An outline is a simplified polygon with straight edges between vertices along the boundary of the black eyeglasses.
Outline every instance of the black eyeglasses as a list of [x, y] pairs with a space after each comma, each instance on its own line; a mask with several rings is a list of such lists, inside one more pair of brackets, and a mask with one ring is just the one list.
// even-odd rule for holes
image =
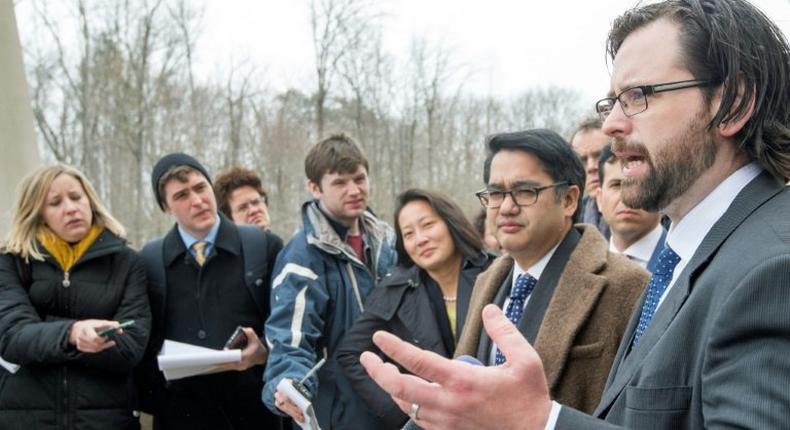
[[504, 201], [506, 196], [509, 195], [515, 204], [521, 207], [535, 204], [541, 191], [559, 186], [568, 185], [568, 182], [564, 181], [544, 186], [514, 189], [507, 191], [491, 190], [485, 189], [475, 193], [482, 205], [487, 208], [499, 208]]
[[681, 81], [652, 85], [646, 85], [629, 88], [624, 90], [614, 97], [608, 97], [597, 101], [595, 107], [598, 114], [605, 119], [613, 109], [616, 102], [619, 101], [624, 114], [629, 117], [645, 111], [648, 107], [647, 96], [658, 93], [671, 91], [688, 88], [714, 85], [716, 81], [706, 80], [685, 80]]

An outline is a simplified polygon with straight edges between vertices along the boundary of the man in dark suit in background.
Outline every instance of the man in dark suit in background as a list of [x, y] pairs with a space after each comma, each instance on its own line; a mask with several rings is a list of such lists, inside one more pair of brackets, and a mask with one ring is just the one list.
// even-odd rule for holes
[[599, 115], [585, 117], [577, 126], [570, 140], [571, 146], [580, 159], [586, 173], [586, 178], [583, 196], [581, 202], [582, 209], [581, 222], [596, 226], [603, 236], [608, 239], [610, 235], [610, 230], [603, 217], [597, 202], [596, 197], [600, 191], [601, 183], [599, 179], [599, 162], [602, 149], [608, 142], [608, 137], [601, 131], [602, 121]]
[[664, 211], [672, 221], [666, 245], [643, 302], [631, 319], [598, 408], [591, 416], [551, 401], [540, 359], [532, 348], [496, 308], [488, 306], [483, 312], [487, 330], [508, 358], [508, 366], [475, 367], [429, 355], [384, 333], [376, 333], [373, 340], [386, 354], [433, 383], [400, 375], [392, 364], [382, 364], [375, 355], [364, 353], [361, 360], [371, 374], [426, 429], [472, 429], [495, 425], [500, 429], [615, 429], [787, 428], [790, 378], [790, 260], [790, 194], [785, 186], [790, 174], [790, 48], [780, 29], [751, 4], [742, 0], [671, 0], [631, 9], [613, 23], [608, 45], [613, 64], [610, 96], [597, 102], [597, 111], [606, 117], [602, 130], [613, 139], [613, 149], [624, 165], [623, 199], [629, 206]]
[[621, 190], [623, 181], [622, 164], [612, 151], [610, 145], [606, 145], [602, 150], [599, 159], [599, 166], [598, 173], [601, 185], [596, 198], [598, 207], [611, 232], [609, 243], [610, 251], [622, 254], [652, 273], [656, 268], [660, 252], [663, 248], [667, 233], [666, 229], [660, 224], [660, 214], [656, 211], [647, 211], [629, 207], [623, 203]]
[[510, 319], [535, 346], [546, 365], [545, 370], [552, 394], [566, 404], [591, 412], [597, 404], [630, 314], [648, 279], [646, 272], [617, 253], [609, 252], [607, 242], [595, 228], [588, 224], [573, 225], [580, 213], [580, 194], [585, 182], [585, 173], [579, 159], [562, 137], [548, 129], [494, 135], [488, 142], [489, 153], [484, 168], [485, 189], [477, 194], [494, 225], [497, 239], [507, 255], [499, 258], [483, 273], [479, 275], [470, 300], [468, 316], [455, 353], [473, 355], [488, 365], [503, 364], [504, 358], [483, 330], [481, 311], [486, 304], [494, 303], [506, 311]]

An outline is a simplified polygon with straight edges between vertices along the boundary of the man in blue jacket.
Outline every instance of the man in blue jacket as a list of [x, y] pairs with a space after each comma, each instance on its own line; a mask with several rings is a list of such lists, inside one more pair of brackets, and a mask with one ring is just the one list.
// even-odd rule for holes
[[282, 379], [301, 380], [322, 357], [328, 361], [317, 374], [305, 381], [305, 385], [312, 395], [316, 415], [322, 429], [372, 428], [374, 417], [362, 399], [355, 393], [332, 355], [346, 331], [362, 313], [365, 299], [379, 281], [395, 263], [393, 230], [367, 209], [368, 193], [368, 162], [352, 138], [344, 134], [337, 134], [322, 140], [310, 150], [305, 160], [307, 186], [314, 199], [304, 203], [301, 212], [303, 225], [278, 256], [273, 274], [271, 296], [272, 311], [266, 323], [265, 332], [270, 354], [264, 378], [263, 401], [273, 411], [291, 416], [297, 423], [305, 420], [299, 408], [276, 388]]

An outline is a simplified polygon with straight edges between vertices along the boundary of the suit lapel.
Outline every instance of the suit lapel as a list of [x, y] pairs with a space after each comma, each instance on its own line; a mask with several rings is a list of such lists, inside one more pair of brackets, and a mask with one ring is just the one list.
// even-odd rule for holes
[[[512, 276], [513, 260], [510, 259], [510, 268], [503, 280], [500, 276], [500, 281], [493, 297], [488, 303], [494, 303], [500, 308], [502, 308], [505, 299], [510, 290], [510, 286], [512, 285]], [[493, 365], [493, 363], [489, 363], [488, 360], [492, 346], [492, 341], [481, 323], [480, 328], [480, 339], [477, 356], [481, 361], [487, 365]]]
[[[613, 380], [618, 373], [620, 366], [630, 350], [630, 345], [640, 317], [641, 309], [647, 294], [647, 289], [646, 287], [634, 308], [638, 311], [633, 312], [627, 325], [617, 352], [613, 361], [613, 364], [606, 381], [604, 392], [606, 392], [608, 387], [613, 384]], [[601, 406], [603, 403], [603, 398], [601, 402]]]
[[536, 286], [533, 291], [518, 325], [519, 330], [531, 344], [534, 344], [539, 330], [542, 324], [550, 302], [557, 286], [565, 270], [570, 257], [579, 242], [581, 235], [575, 228], [571, 228], [560, 243], [544, 269]]
[[480, 272], [477, 270], [461, 270], [461, 278], [458, 287], [456, 297], [457, 297], [456, 308], [456, 322], [457, 332], [455, 341], [457, 342], [463, 329], [463, 325], [466, 319], [475, 279]]
[[644, 362], [645, 359], [656, 344], [661, 339], [693, 289], [693, 283], [724, 242], [745, 219], [760, 206], [783, 189], [783, 185], [778, 183], [764, 172], [741, 191], [722, 217], [712, 227], [656, 312], [651, 322], [635, 348], [628, 352], [635, 327], [634, 320], [639, 318], [644, 300], [643, 296], [631, 319], [628, 330], [621, 343], [618, 354], [621, 358], [618, 369], [612, 374], [595, 414], [607, 410]]
[[503, 279], [508, 277], [513, 266], [513, 258], [502, 256], [495, 259], [485, 271], [479, 274], [475, 281], [470, 298], [463, 329], [456, 348], [456, 354], [470, 354], [485, 362], [484, 357], [479, 352], [483, 329], [482, 320], [482, 309], [488, 304], [493, 302], [502, 284]]
[[666, 240], [667, 230], [662, 227], [662, 233], [658, 242], [656, 245], [646, 266], [647, 272], [653, 273], [656, 265], [658, 261], [658, 257], [665, 244]]
[[596, 274], [600, 272], [606, 263], [606, 253], [608, 248], [604, 240], [593, 227], [586, 227], [577, 244], [568, 258], [545, 313], [534, 345], [543, 362], [549, 388], [552, 391], [565, 365], [575, 336], [590, 316], [606, 284], [606, 279]]

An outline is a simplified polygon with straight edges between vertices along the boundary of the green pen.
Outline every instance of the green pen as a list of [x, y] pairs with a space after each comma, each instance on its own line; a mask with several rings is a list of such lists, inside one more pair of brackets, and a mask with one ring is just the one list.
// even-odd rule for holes
[[119, 324], [118, 326], [105, 328], [96, 333], [100, 336], [106, 336], [115, 331], [132, 326], [135, 324], [135, 320], [129, 320]]

